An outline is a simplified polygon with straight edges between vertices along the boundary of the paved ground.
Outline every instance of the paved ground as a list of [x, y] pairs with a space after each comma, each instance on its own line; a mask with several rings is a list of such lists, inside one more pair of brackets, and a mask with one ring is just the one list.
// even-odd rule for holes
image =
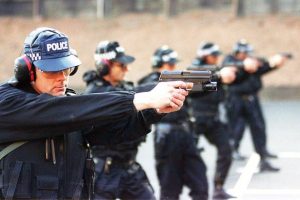
[[[238, 196], [238, 199], [249, 200], [300, 200], [300, 172], [299, 168], [300, 164], [300, 123], [299, 119], [300, 107], [300, 101], [268, 101], [262, 103], [266, 118], [268, 134], [268, 146], [271, 151], [278, 153], [280, 159], [271, 160], [271, 163], [281, 168], [280, 173], [257, 173], [257, 169], [258, 159], [257, 155], [253, 153], [252, 143], [247, 129], [242, 145], [241, 152], [249, 158], [245, 161], [235, 161], [232, 167], [226, 184], [226, 188], [233, 193]], [[145, 169], [149, 177], [158, 197], [159, 185], [156, 176], [154, 167], [152, 134], [150, 134], [146, 143], [141, 146], [138, 159]], [[200, 144], [206, 148], [202, 154], [208, 168], [207, 174], [211, 185], [215, 165], [216, 153], [215, 149], [207, 144], [203, 139]], [[181, 199], [190, 199], [188, 195], [188, 189], [185, 187]]]

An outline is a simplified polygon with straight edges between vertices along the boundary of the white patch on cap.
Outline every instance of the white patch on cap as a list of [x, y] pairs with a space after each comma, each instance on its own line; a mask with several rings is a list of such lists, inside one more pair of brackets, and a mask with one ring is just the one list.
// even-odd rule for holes
[[34, 61], [41, 60], [41, 56], [40, 53], [31, 53], [26, 55], [29, 56], [33, 62]]
[[116, 48], [116, 51], [120, 53], [125, 51], [126, 50], [122, 47], [120, 46]]
[[210, 55], [215, 52], [219, 52], [220, 50], [219, 46], [218, 45], [214, 45], [209, 48], [201, 49], [203, 48], [198, 49], [197, 54], [197, 56], [202, 57], [209, 55]]
[[176, 51], [172, 51], [172, 52], [166, 55], [163, 55], [162, 58], [163, 63], [164, 62], [168, 62], [172, 59], [177, 59], [178, 55]]
[[101, 60], [105, 59], [103, 60], [111, 60], [117, 57], [115, 56], [117, 55], [115, 51], [111, 51], [106, 53], [100, 54], [94, 54], [94, 57], [95, 61]]

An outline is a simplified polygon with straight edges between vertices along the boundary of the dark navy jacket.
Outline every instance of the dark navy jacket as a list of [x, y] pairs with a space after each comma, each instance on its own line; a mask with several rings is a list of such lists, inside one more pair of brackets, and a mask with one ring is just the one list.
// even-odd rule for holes
[[[83, 143], [82, 131], [87, 132], [92, 129], [103, 129], [100, 138], [102, 142], [118, 143], [125, 140], [132, 140], [140, 137], [149, 132], [149, 124], [142, 112], [137, 112], [133, 104], [134, 92], [119, 92], [96, 94], [55, 97], [48, 94], [37, 94], [30, 85], [24, 86], [13, 86], [7, 83], [0, 86], [0, 150], [15, 141], [28, 141], [27, 143], [10, 153], [1, 160], [0, 171], [0, 186], [2, 190], [2, 196], [5, 196], [7, 190], [17, 162], [22, 163], [22, 167], [17, 186], [15, 191], [14, 198], [27, 198], [31, 199], [40, 198], [50, 199], [80, 198], [80, 194], [83, 186], [83, 170], [86, 153]], [[45, 151], [45, 143], [46, 139], [54, 140], [56, 162], [55, 164], [50, 153], [50, 159], [46, 160]], [[128, 127], [137, 131], [123, 131]]]

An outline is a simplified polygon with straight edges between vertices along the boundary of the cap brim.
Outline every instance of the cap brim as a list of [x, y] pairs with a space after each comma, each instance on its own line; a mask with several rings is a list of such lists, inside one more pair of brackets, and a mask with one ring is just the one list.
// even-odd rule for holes
[[166, 63], [175, 64], [179, 62], [179, 59], [172, 59]]
[[34, 65], [43, 71], [59, 71], [73, 67], [79, 66], [81, 63], [81, 62], [77, 57], [73, 55], [69, 55], [69, 56], [59, 58], [51, 59], [38, 60], [33, 62]]
[[220, 51], [214, 51], [216, 52], [212, 52], [211, 55], [213, 55], [218, 56], [222, 54], [222, 52]]
[[115, 61], [120, 63], [127, 64], [131, 63], [135, 61], [135, 58], [131, 56], [127, 55], [123, 55], [114, 59]]

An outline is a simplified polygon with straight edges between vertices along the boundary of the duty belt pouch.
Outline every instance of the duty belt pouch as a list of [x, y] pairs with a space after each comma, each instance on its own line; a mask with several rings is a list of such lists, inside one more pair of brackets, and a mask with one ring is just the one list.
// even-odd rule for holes
[[42, 199], [58, 199], [58, 195], [59, 181], [58, 177], [45, 175], [40, 175], [36, 177], [36, 185], [37, 189], [36, 194], [37, 198]]

